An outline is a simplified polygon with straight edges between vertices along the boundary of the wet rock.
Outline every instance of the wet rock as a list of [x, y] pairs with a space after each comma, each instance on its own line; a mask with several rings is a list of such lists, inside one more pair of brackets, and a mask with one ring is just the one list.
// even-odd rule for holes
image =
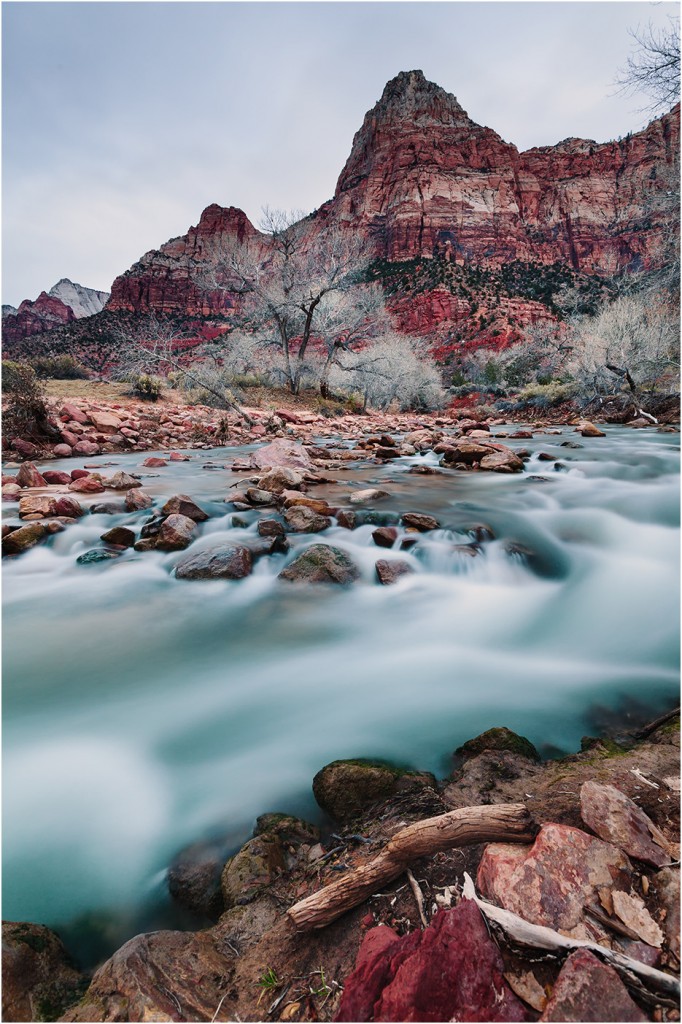
[[122, 500], [121, 502], [107, 502], [95, 503], [91, 505], [89, 510], [91, 514], [105, 514], [109, 515], [122, 513], [127, 510], [125, 504]]
[[246, 493], [246, 497], [249, 504], [259, 506], [266, 506], [274, 504], [274, 497], [272, 493], [259, 488], [252, 487], [247, 489]]
[[581, 436], [586, 437], [602, 437], [606, 434], [602, 431], [591, 422], [585, 422], [581, 425], [580, 430]]
[[126, 548], [134, 545], [136, 537], [134, 531], [122, 526], [117, 526], [102, 534], [100, 538], [105, 543]]
[[342, 550], [331, 545], [315, 544], [305, 550], [279, 573], [278, 579], [294, 582], [348, 584], [358, 579], [360, 575], [360, 571], [350, 557]]
[[257, 529], [259, 536], [268, 538], [269, 537], [285, 537], [285, 530], [282, 523], [275, 519], [262, 519], [258, 521]]
[[305, 448], [298, 442], [284, 438], [279, 438], [264, 446], [250, 455], [248, 462], [249, 468], [260, 469], [274, 469], [284, 467], [299, 470], [313, 469], [312, 462]]
[[17, 501], [23, 489], [18, 484], [12, 483], [7, 483], [2, 486], [2, 500], [7, 501]]
[[529, 1019], [526, 1009], [505, 981], [502, 957], [473, 901], [463, 899], [456, 908], [438, 913], [424, 932], [414, 931], [400, 937], [384, 925], [367, 932], [357, 958], [355, 970], [346, 980], [336, 1021], [373, 1021], [524, 1021]]
[[156, 545], [156, 537], [150, 537], [146, 538], [142, 538], [136, 541], [134, 545], [134, 550], [137, 552], [147, 552], [155, 549]]
[[85, 440], [81, 440], [73, 445], [73, 453], [88, 456], [96, 455], [100, 453], [100, 449], [99, 445], [93, 442]]
[[278, 835], [283, 843], [294, 845], [313, 843], [319, 843], [321, 836], [320, 830], [317, 826], [297, 817], [281, 813], [267, 813], [257, 817], [254, 835]]
[[142, 482], [129, 474], [122, 471], [118, 471], [110, 477], [102, 481], [107, 488], [111, 489], [128, 491], [132, 488], [137, 488], [142, 486]]
[[135, 511], [147, 509], [153, 505], [153, 498], [147, 493], [141, 490], [131, 490], [125, 493], [125, 511]]
[[167, 460], [162, 458], [156, 457], [148, 457], [142, 462], [142, 466], [146, 468], [159, 468], [167, 466], [168, 464]]
[[570, 955], [563, 966], [554, 987], [552, 995], [540, 1019], [544, 1022], [582, 1022], [586, 1021], [607, 1022], [636, 1022], [648, 1019], [631, 998], [615, 970], [602, 962], [589, 950], [580, 949]]
[[70, 484], [71, 480], [70, 474], [61, 471], [51, 470], [47, 470], [42, 474], [47, 484], [54, 485], [66, 485]]
[[172, 497], [165, 503], [161, 510], [162, 514], [168, 516], [177, 514], [188, 518], [197, 523], [205, 521], [209, 519], [208, 514], [195, 503], [192, 498], [187, 495], [181, 494]]
[[289, 528], [295, 532], [314, 533], [327, 529], [331, 524], [330, 518], [319, 514], [305, 506], [293, 506], [285, 511], [284, 517]]
[[523, 471], [523, 462], [519, 455], [508, 449], [502, 451], [493, 451], [483, 457], [480, 461], [480, 468], [484, 470], [503, 473], [514, 473]]
[[47, 516], [55, 514], [55, 500], [52, 496], [31, 494], [19, 497], [19, 514], [21, 518], [25, 518], [39, 516]]
[[455, 756], [464, 759], [470, 759], [485, 751], [492, 750], [506, 750], [537, 762], [540, 757], [534, 745], [527, 739], [504, 727], [495, 727], [466, 742], [455, 751]]
[[71, 480], [76, 480], [82, 478], [87, 477], [91, 475], [90, 471], [86, 469], [73, 469], [70, 473]]
[[355, 529], [358, 524], [357, 519], [357, 515], [355, 512], [341, 509], [336, 513], [336, 520], [338, 525], [343, 528], [351, 530]]
[[373, 531], [372, 536], [375, 543], [378, 546], [385, 548], [391, 548], [399, 535], [399, 531], [394, 527], [380, 527]]
[[37, 469], [34, 463], [30, 462], [25, 462], [20, 467], [15, 479], [15, 483], [22, 488], [33, 487], [42, 487], [46, 486], [47, 482], [40, 472]]
[[616, 787], [589, 781], [581, 786], [580, 797], [581, 815], [584, 822], [602, 839], [619, 847], [629, 855], [658, 868], [668, 865], [671, 861], [669, 844], [665, 837], [646, 814], [631, 800]]
[[390, 585], [395, 583], [404, 576], [413, 574], [415, 570], [409, 563], [398, 560], [391, 560], [379, 559], [375, 566], [376, 575], [379, 583], [383, 585]]
[[55, 499], [55, 515], [64, 516], [74, 519], [80, 518], [85, 514], [85, 510], [76, 499], [67, 495]]
[[412, 512], [408, 512], [402, 515], [402, 522], [405, 527], [416, 529], [421, 532], [428, 532], [439, 528], [439, 522], [433, 517], [425, 514]]
[[210, 842], [199, 842], [189, 846], [181, 851], [168, 868], [167, 877], [168, 889], [174, 900], [199, 916], [217, 920], [224, 909], [224, 904], [221, 887], [221, 874], [225, 863], [226, 855], [223, 844]]
[[355, 491], [351, 494], [348, 499], [351, 504], [356, 505], [364, 504], [380, 500], [390, 496], [390, 492], [384, 490], [373, 488]]
[[443, 452], [440, 464], [444, 466], [453, 466], [458, 463], [462, 463], [468, 465], [473, 465], [478, 463], [486, 456], [490, 454], [491, 450], [488, 445], [482, 445], [474, 442], [460, 441], [449, 447]]
[[183, 514], [175, 513], [167, 516], [162, 525], [156, 538], [155, 547], [161, 550], [168, 551], [182, 550], [187, 547], [194, 538], [196, 527], [195, 520]]
[[87, 984], [84, 977], [76, 970], [60, 939], [48, 928], [37, 924], [14, 922], [2, 922], [2, 1020], [14, 1022], [56, 1020], [66, 1009], [80, 998]]
[[292, 468], [286, 466], [282, 466], [266, 473], [260, 477], [258, 482], [259, 487], [274, 494], [279, 494], [286, 490], [295, 490], [301, 487], [304, 478], [302, 473]]
[[602, 933], [582, 916], [585, 904], [597, 903], [600, 888], [629, 890], [632, 877], [632, 868], [627, 856], [614, 846], [573, 827], [554, 824], [544, 824], [532, 846], [493, 843], [486, 847], [478, 869], [477, 884], [484, 897], [536, 924], [548, 926], [574, 938], [602, 940]]
[[102, 549], [92, 549], [79, 556], [76, 560], [77, 564], [82, 565], [89, 565], [96, 564], [114, 559], [120, 557], [120, 553]]
[[210, 1020], [225, 994], [226, 949], [218, 936], [211, 930], [195, 932], [161, 931], [136, 936], [119, 949], [97, 972], [82, 1002], [66, 1013], [62, 1020], [73, 1022], [87, 1022], [111, 1020], [145, 1021]]
[[572, 449], [580, 449], [584, 447], [584, 446], [577, 442], [569, 440], [562, 442], [560, 446]]
[[209, 579], [240, 579], [249, 575], [252, 570], [252, 553], [247, 547], [240, 545], [221, 545], [202, 550], [184, 557], [178, 562], [175, 568], [176, 579], [204, 580]]
[[312, 787], [316, 803], [334, 819], [341, 822], [351, 821], [363, 810], [375, 803], [388, 797], [395, 793], [401, 773], [392, 766], [369, 760], [358, 759], [354, 760], [337, 760], [323, 767], [314, 777]]
[[81, 493], [103, 493], [105, 489], [98, 477], [89, 475], [83, 477], [79, 477], [73, 480], [69, 485], [69, 490]]
[[10, 555], [19, 554], [33, 547], [41, 541], [47, 534], [46, 526], [41, 523], [35, 522], [13, 531], [2, 539], [2, 550], [3, 554]]
[[228, 908], [249, 902], [276, 879], [284, 871], [286, 866], [282, 841], [278, 835], [267, 834], [257, 836], [246, 843], [234, 857], [227, 861], [221, 875], [221, 886], [225, 906]]
[[529, 430], [525, 430], [521, 429], [509, 434], [508, 437], [511, 439], [533, 439], [533, 432]]
[[408, 471], [410, 474], [427, 475], [443, 475], [441, 470], [429, 465], [424, 465], [419, 464], [410, 466]]
[[191, 460], [191, 457], [185, 454], [178, 452], [171, 452], [169, 457], [170, 461], [174, 462], [183, 461], [183, 462]]
[[288, 490], [283, 490], [279, 496], [279, 500], [284, 504], [285, 508], [289, 508], [297, 506], [303, 506], [308, 508], [321, 515], [330, 515], [332, 510], [326, 500], [313, 498], [297, 492]]

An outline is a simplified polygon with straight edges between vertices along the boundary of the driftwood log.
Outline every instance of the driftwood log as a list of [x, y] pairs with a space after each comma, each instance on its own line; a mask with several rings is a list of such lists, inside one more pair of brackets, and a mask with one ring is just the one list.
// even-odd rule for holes
[[475, 901], [484, 917], [503, 930], [508, 938], [522, 945], [557, 954], [570, 953], [580, 948], [585, 948], [616, 969], [626, 983], [640, 991], [644, 988], [645, 993], [655, 993], [674, 1000], [676, 1006], [680, 996], [680, 984], [676, 978], [630, 957], [591, 941], [570, 938], [548, 927], [533, 924], [513, 913], [482, 900], [477, 894], [471, 877], [465, 871], [462, 897]]
[[455, 847], [488, 842], [527, 842], [533, 839], [537, 830], [529, 813], [523, 804], [498, 804], [463, 808], [420, 821], [397, 832], [376, 857], [291, 907], [287, 915], [299, 932], [324, 927], [401, 875], [413, 860]]

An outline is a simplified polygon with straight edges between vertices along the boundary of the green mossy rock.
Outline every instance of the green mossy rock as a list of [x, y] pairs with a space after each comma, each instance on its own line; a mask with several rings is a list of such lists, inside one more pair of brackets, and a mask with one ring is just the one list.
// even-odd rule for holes
[[377, 762], [361, 760], [337, 760], [323, 767], [315, 776], [313, 782], [313, 793], [318, 804], [324, 810], [334, 819], [340, 822], [350, 821], [371, 804], [387, 798], [396, 792], [399, 781], [404, 773], [394, 767]]
[[221, 885], [225, 907], [229, 908], [249, 902], [276, 879], [286, 868], [283, 845], [280, 836], [271, 834], [263, 834], [250, 840], [226, 863], [222, 873]]
[[325, 583], [347, 585], [358, 579], [360, 575], [359, 569], [345, 551], [330, 545], [315, 544], [304, 551], [279, 573], [278, 579], [294, 582]]
[[466, 742], [455, 751], [455, 757], [466, 760], [472, 758], [485, 751], [492, 750], [506, 750], [534, 761], [540, 761], [540, 757], [534, 745], [527, 739], [504, 727], [495, 727]]
[[253, 836], [272, 835], [278, 836], [285, 844], [296, 845], [304, 843], [319, 843], [321, 836], [320, 830], [314, 825], [300, 818], [282, 813], [269, 813], [258, 816]]

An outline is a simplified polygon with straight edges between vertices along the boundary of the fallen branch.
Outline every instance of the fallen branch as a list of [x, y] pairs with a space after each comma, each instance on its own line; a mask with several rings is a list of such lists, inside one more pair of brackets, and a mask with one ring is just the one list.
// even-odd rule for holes
[[384, 886], [400, 876], [413, 860], [455, 847], [488, 842], [530, 842], [537, 832], [532, 819], [524, 804], [499, 804], [463, 808], [420, 821], [397, 832], [376, 857], [290, 908], [288, 916], [298, 931], [322, 928], [375, 893]]
[[407, 869], [406, 874], [417, 905], [422, 925], [425, 930], [428, 926], [428, 921], [425, 914], [423, 894], [419, 885], [411, 870]]
[[632, 975], [649, 990], [679, 1001], [680, 985], [676, 978], [622, 954], [590, 941], [576, 939], [565, 936], [551, 928], [532, 924], [515, 914], [497, 907], [478, 897], [471, 877], [464, 872], [463, 897], [474, 901], [487, 919], [500, 927], [509, 938], [523, 945], [550, 952], [572, 952], [579, 948], [585, 948], [616, 969], [626, 982], [632, 982]]

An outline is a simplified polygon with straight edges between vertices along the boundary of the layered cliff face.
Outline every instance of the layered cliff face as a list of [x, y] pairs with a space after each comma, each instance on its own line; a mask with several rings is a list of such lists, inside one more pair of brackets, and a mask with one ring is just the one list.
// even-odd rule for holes
[[[454, 97], [425, 79], [421, 71], [403, 72], [389, 82], [356, 135], [333, 198], [306, 221], [306, 237], [312, 239], [329, 226], [365, 239], [375, 258], [371, 275], [384, 285], [399, 327], [431, 336], [438, 343], [517, 336], [524, 325], [556, 315], [552, 297], [565, 285], [597, 295], [599, 280], [628, 271], [646, 271], [662, 264], [677, 182], [679, 139], [679, 107], [625, 140], [603, 144], [577, 139], [521, 152], [490, 129], [474, 123]], [[197, 226], [148, 253], [113, 282], [107, 312], [152, 313], [216, 319], [226, 325], [241, 300], [229, 290], [223, 257], [237, 240], [267, 252], [269, 238], [257, 231], [241, 210], [213, 205], [204, 210]]]
[[374, 239], [378, 252], [389, 261], [441, 253], [454, 261], [500, 266], [512, 260], [545, 264], [564, 261], [577, 271], [606, 275], [655, 265], [665, 216], [663, 199], [672, 179], [674, 158], [679, 144], [679, 108], [627, 139], [602, 145], [575, 139], [521, 153], [491, 130], [475, 124], [453, 97], [415, 71], [401, 74], [388, 83], [381, 98], [365, 118], [337, 184], [331, 215]]

